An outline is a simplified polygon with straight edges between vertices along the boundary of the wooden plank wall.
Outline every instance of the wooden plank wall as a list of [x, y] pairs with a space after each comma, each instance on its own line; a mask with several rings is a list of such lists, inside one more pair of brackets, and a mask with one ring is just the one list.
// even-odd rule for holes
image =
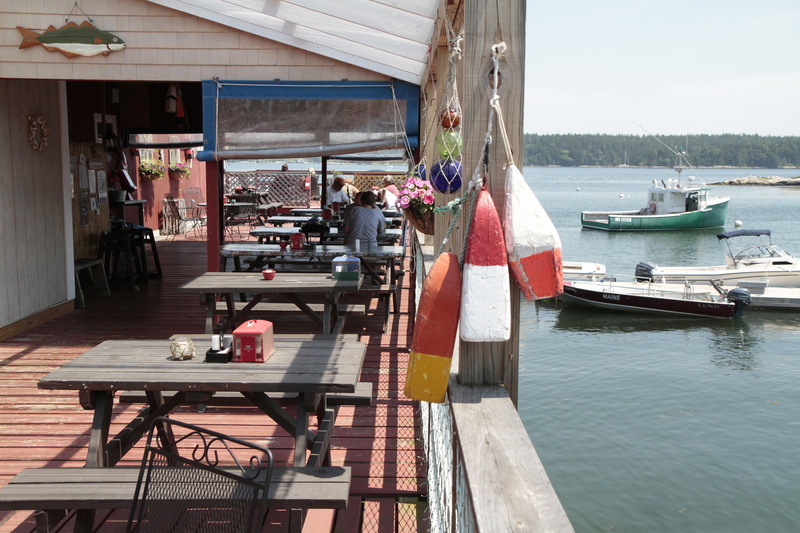
[[[0, 234], [0, 327], [65, 301], [67, 296], [66, 241], [63, 225], [64, 215], [63, 187], [61, 170], [60, 111], [58, 82], [51, 81], [0, 80], [0, 215], [2, 224]], [[28, 114], [43, 115], [49, 127], [49, 142], [44, 152], [35, 152], [26, 140], [29, 130]]]
[[[86, 215], [87, 225], [82, 225], [81, 218], [80, 191], [89, 192], [89, 189], [80, 189], [80, 171], [74, 173], [73, 178], [72, 213], [73, 236], [74, 240], [73, 246], [75, 258], [93, 258], [98, 256], [98, 246], [101, 233], [110, 228], [108, 198], [105, 204], [99, 204], [99, 194], [89, 194], [89, 198], [94, 197], [98, 204], [99, 212], [88, 209]], [[70, 158], [75, 157], [78, 170], [81, 165], [82, 155], [87, 163], [91, 160], [100, 160], [106, 173], [106, 188], [109, 171], [106, 162], [106, 152], [102, 144], [91, 143], [70, 143]]]
[[[231, 80], [285, 79], [300, 80], [384, 80], [388, 77], [359, 67], [227, 26], [144, 0], [80, 0], [80, 10], [90, 15], [98, 28], [113, 33], [125, 41], [126, 48], [101, 57], [68, 59], [58, 52], [49, 52], [40, 46], [18, 49], [21, 37], [16, 25], [40, 32], [52, 24], [58, 28], [74, 8], [75, 0], [48, 0], [32, 2], [0, 2], [0, 78], [46, 78], [72, 80], [141, 80], [174, 82], [197, 81], [214, 77]], [[80, 24], [85, 18], [76, 10], [71, 20]], [[187, 3], [175, 2], [176, 8], [189, 8]]]

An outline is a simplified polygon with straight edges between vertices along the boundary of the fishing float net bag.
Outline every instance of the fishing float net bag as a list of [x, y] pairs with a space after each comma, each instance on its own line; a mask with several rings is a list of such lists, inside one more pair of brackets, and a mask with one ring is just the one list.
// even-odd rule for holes
[[273, 82], [204, 80], [203, 84], [204, 140], [205, 154], [197, 156], [204, 160], [241, 159], [263, 159], [293, 157], [316, 157], [379, 150], [406, 149], [410, 140], [411, 148], [416, 148], [418, 140], [419, 86], [400, 81], [378, 82], [331, 81], [321, 82], [277, 81]]

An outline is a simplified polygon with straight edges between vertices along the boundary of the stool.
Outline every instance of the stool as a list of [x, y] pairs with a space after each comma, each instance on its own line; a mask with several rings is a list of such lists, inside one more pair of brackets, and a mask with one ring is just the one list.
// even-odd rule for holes
[[[95, 259], [77, 259], [74, 261], [75, 281], [75, 293], [76, 291], [75, 304], [75, 308], [85, 308], [85, 301], [79, 274], [85, 269], [93, 287], [97, 288], [104, 289], [106, 294], [110, 296], [110, 290], [107, 279], [103, 259], [97, 258]], [[101, 281], [99, 284], [92, 272], [93, 267], [99, 267]]]
[[[138, 246], [142, 267], [146, 274], [159, 279], [163, 277], [155, 240], [153, 230], [147, 226], [135, 225], [133, 231]], [[154, 263], [155, 270], [148, 272], [147, 267], [147, 255], [152, 255]], [[148, 254], [145, 245], [150, 244], [150, 251]]]
[[[105, 269], [109, 274], [109, 279], [115, 280], [120, 262], [120, 256], [124, 254], [124, 258], [126, 263], [126, 274], [130, 288], [137, 289], [136, 285], [137, 279], [141, 278], [145, 284], [148, 279], [142, 266], [139, 255], [134, 232], [130, 230], [117, 231], [103, 232], [100, 239], [100, 253], [104, 255]], [[114, 260], [111, 266], [112, 255]]]

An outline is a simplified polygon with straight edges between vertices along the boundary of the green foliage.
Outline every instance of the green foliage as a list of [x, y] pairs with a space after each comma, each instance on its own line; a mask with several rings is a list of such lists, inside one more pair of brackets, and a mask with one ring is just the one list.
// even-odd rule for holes
[[[675, 162], [674, 155], [652, 136], [589, 134], [542, 135], [534, 134], [524, 134], [524, 166], [618, 166], [624, 164], [626, 156], [628, 166], [655, 167], [672, 167]], [[655, 135], [674, 150], [681, 147], [685, 150], [688, 161], [695, 167], [716, 167], [776, 168], [800, 166], [800, 137], [781, 137], [725, 134], [721, 135], [693, 135], [685, 136]]]

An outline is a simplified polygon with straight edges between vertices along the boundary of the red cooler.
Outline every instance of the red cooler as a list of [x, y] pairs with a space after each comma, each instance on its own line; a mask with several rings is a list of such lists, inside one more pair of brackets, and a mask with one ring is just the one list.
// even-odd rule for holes
[[251, 320], [241, 325], [233, 331], [233, 347], [232, 362], [264, 362], [271, 356], [274, 351], [273, 332], [273, 326], [272, 322], [261, 320]]

